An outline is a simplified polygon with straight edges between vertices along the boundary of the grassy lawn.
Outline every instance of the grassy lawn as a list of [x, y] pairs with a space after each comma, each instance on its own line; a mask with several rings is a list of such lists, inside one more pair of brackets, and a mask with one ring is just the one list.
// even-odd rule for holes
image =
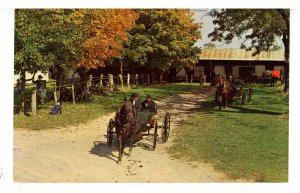
[[[141, 100], [144, 100], [147, 94], [151, 94], [154, 100], [171, 95], [182, 92], [189, 91], [199, 88], [199, 84], [195, 83], [194, 84], [184, 83], [179, 83], [177, 84], [168, 84], [163, 86], [141, 87], [135, 88], [122, 92], [120, 91], [110, 95], [106, 96], [95, 96], [95, 100], [91, 102], [85, 103], [77, 103], [74, 105], [68, 102], [63, 102], [63, 114], [55, 115], [49, 115], [50, 109], [55, 104], [53, 100], [48, 101], [45, 105], [38, 107], [38, 115], [34, 117], [35, 116], [27, 116], [23, 114], [18, 114], [14, 115], [14, 128], [26, 128], [35, 130], [50, 129], [69, 126], [74, 125], [81, 123], [85, 123], [100, 116], [111, 112], [115, 112], [122, 103], [125, 96], [129, 99], [130, 95], [134, 92], [139, 93]], [[26, 103], [28, 108], [30, 105], [31, 96], [30, 94], [34, 86], [28, 86], [26, 92]], [[53, 99], [53, 89], [54, 83], [50, 83], [52, 84], [47, 84], [47, 98]], [[15, 95], [15, 104], [18, 104], [18, 97], [19, 96]]]
[[176, 134], [175, 145], [169, 149], [172, 155], [176, 157], [184, 157], [193, 160], [199, 160], [213, 164], [215, 168], [225, 173], [231, 178], [246, 178], [260, 182], [288, 182], [288, 98], [275, 91], [275, 88], [267, 87], [255, 87], [251, 104], [240, 105], [240, 101], [234, 101], [229, 108], [218, 111], [213, 102], [213, 97], [208, 101], [202, 103], [202, 107], [200, 108], [198, 113], [192, 116], [182, 125], [180, 130], [178, 129]]

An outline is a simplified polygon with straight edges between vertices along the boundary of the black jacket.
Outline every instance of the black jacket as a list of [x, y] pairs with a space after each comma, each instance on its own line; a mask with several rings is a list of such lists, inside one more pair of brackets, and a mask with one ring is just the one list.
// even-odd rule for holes
[[133, 108], [137, 111], [141, 111], [141, 104], [140, 100], [136, 100], [134, 105], [133, 102], [133, 100], [131, 100], [132, 105], [133, 104]]
[[142, 105], [142, 111], [147, 111], [155, 113], [157, 113], [157, 106], [156, 104], [152, 99], [149, 103], [146, 99], [145, 101], [143, 101], [141, 105]]

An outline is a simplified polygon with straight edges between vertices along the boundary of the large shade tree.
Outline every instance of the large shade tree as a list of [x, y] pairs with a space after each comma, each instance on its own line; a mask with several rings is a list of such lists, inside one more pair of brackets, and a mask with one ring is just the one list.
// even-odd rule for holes
[[212, 38], [213, 41], [220, 41], [228, 43], [231, 43], [235, 37], [240, 38], [246, 40], [241, 44], [241, 48], [245, 48], [249, 50], [255, 49], [254, 55], [262, 51], [267, 51], [279, 48], [277, 39], [281, 39], [284, 46], [285, 52], [285, 64], [284, 68], [285, 72], [285, 85], [284, 90], [287, 91], [289, 86], [289, 54], [290, 30], [289, 13], [290, 13], [288, 9], [214, 9], [208, 14], [214, 18], [213, 22], [215, 26], [214, 30], [208, 36]]
[[175, 73], [172, 75], [176, 75], [176, 69], [187, 68], [191, 68], [197, 61], [200, 50], [199, 48], [194, 46], [196, 41], [201, 38], [200, 30], [201, 26], [199, 23], [194, 22], [192, 12], [187, 9], [141, 9], [135, 11], [140, 15], [136, 21], [136, 25], [130, 32], [129, 40], [125, 44], [124, 55], [124, 59], [126, 63], [137, 65], [141, 65], [147, 68], [158, 69], [163, 72], [167, 71], [171, 68], [175, 69]]
[[15, 74], [21, 74], [21, 95], [20, 100], [21, 106], [21, 110], [24, 110], [25, 73], [26, 71], [34, 74], [38, 71], [47, 72], [50, 68], [55, 69], [57, 80], [57, 84], [61, 85], [64, 70], [70, 68], [71, 64], [80, 54], [80, 43], [83, 35], [80, 26], [74, 21], [76, 17], [74, 10], [68, 9], [17, 9], [15, 12], [15, 67], [14, 65]]

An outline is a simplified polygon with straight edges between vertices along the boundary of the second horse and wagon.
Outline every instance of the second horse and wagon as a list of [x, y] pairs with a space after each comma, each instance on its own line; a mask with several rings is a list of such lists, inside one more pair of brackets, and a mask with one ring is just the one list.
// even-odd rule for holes
[[214, 84], [217, 88], [215, 94], [215, 102], [219, 107], [219, 111], [223, 105], [225, 109], [230, 101], [231, 102], [235, 99], [241, 99], [241, 104], [245, 104], [245, 102], [251, 103], [251, 100], [253, 92], [252, 84], [250, 83], [246, 83], [242, 80], [237, 79], [237, 80], [231, 82], [224, 79], [219, 75], [217, 75], [214, 79]]
[[[120, 164], [122, 160], [123, 155], [126, 142], [129, 142], [129, 155], [130, 155], [134, 143], [141, 141], [146, 135], [151, 144], [153, 152], [155, 150], [157, 142], [166, 143], [168, 139], [170, 134], [171, 122], [171, 118], [169, 113], [164, 114], [161, 124], [157, 119], [158, 114], [153, 112], [145, 111], [136, 111], [133, 107], [131, 101], [125, 99], [123, 104], [117, 111], [114, 117], [110, 119], [107, 128], [107, 132], [106, 136], [108, 145], [110, 147], [115, 139], [117, 139], [119, 153], [118, 160], [118, 164]], [[157, 106], [155, 103], [155, 112], [157, 112]]]

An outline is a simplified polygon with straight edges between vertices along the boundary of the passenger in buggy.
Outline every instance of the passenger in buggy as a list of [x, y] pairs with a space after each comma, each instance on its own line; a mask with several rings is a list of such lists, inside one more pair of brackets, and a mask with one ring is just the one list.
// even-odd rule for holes
[[147, 95], [146, 98], [147, 99], [143, 101], [141, 105], [142, 105], [142, 111], [147, 111], [151, 112], [155, 114], [157, 114], [157, 106], [156, 104], [152, 99], [151, 95]]
[[154, 115], [157, 114], [157, 106], [155, 102], [153, 101], [151, 96], [147, 94], [146, 99], [146, 100], [141, 103], [141, 111], [137, 111], [137, 120], [135, 133], [134, 142], [136, 142], [142, 139], [142, 133], [154, 127], [155, 121]]
[[143, 101], [141, 105], [142, 107], [141, 111], [142, 110], [144, 112], [150, 112], [151, 114], [151, 115], [147, 123], [147, 126], [153, 127], [154, 125], [155, 120], [154, 119], [154, 115], [157, 114], [157, 106], [156, 104], [152, 99], [151, 95], [147, 95], [146, 98], [147, 99]]

